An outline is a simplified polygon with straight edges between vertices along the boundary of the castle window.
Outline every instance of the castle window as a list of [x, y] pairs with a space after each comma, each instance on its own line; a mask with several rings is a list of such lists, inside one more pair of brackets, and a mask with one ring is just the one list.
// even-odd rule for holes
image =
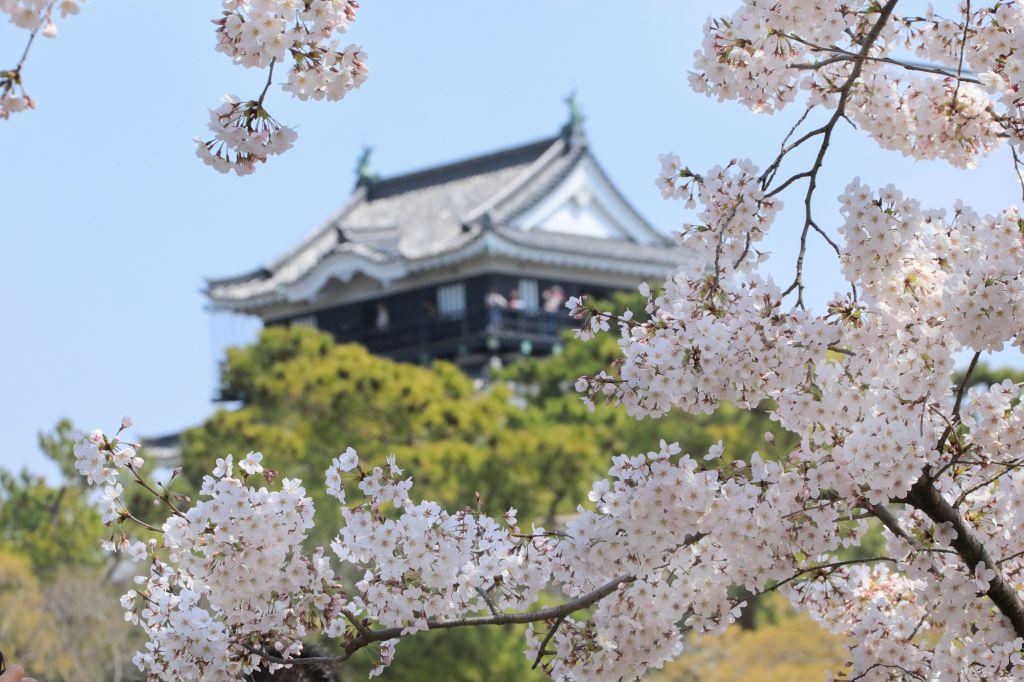
[[437, 290], [437, 309], [440, 316], [447, 318], [459, 318], [464, 317], [466, 309], [466, 296], [464, 283], [459, 282], [457, 283], [440, 286]]
[[518, 291], [522, 304], [523, 309], [530, 312], [536, 312], [539, 308], [539, 304], [538, 283], [536, 279], [524, 278], [520, 278], [518, 284]]

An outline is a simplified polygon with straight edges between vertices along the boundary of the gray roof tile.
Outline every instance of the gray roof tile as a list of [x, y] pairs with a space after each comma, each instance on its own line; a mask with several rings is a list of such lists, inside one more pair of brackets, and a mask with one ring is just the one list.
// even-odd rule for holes
[[378, 263], [392, 261], [419, 261], [460, 249], [489, 229], [497, 229], [507, 240], [529, 248], [548, 249], [658, 264], [678, 262], [678, 254], [665, 236], [648, 226], [653, 246], [618, 240], [607, 240], [537, 231], [526, 232], [506, 227], [507, 223], [537, 203], [562, 181], [588, 151], [582, 136], [570, 142], [560, 136], [435, 167], [377, 180], [358, 186], [346, 206], [332, 219], [266, 268], [230, 278], [208, 280], [208, 293], [212, 301], [237, 302], [272, 297], [283, 286], [300, 280], [327, 256], [343, 250]]

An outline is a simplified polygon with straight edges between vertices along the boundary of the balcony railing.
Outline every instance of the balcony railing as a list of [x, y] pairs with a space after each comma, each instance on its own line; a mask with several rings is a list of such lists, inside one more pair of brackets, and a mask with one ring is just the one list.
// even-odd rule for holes
[[533, 311], [506, 309], [489, 309], [482, 306], [466, 310], [463, 314], [450, 316], [424, 316], [414, 321], [391, 323], [386, 329], [368, 328], [333, 332], [340, 342], [358, 342], [375, 352], [387, 352], [416, 347], [424, 347], [447, 341], [468, 342], [485, 337], [523, 339], [555, 342], [562, 330], [571, 326], [572, 321], [566, 313], [552, 313], [541, 310]]

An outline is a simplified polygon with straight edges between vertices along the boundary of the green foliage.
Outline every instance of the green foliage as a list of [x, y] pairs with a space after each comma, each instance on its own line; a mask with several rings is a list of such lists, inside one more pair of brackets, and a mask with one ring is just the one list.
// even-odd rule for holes
[[49, 486], [42, 477], [34, 476], [25, 471], [18, 475], [0, 470], [0, 544], [9, 551], [19, 553], [27, 558], [38, 575], [47, 576], [61, 566], [68, 564], [98, 566], [105, 561], [98, 544], [105, 533], [98, 512], [90, 505], [79, 488], [66, 485], [58, 487]]
[[65, 482], [86, 489], [88, 486], [84, 478], [79, 475], [75, 469], [74, 445], [77, 437], [77, 431], [69, 418], [62, 418], [57, 422], [52, 431], [39, 433], [37, 437], [39, 447], [43, 454], [57, 465]]
[[[183, 477], [195, 490], [215, 458], [231, 451], [241, 457], [250, 449], [264, 452], [264, 466], [302, 478], [326, 527], [331, 525], [334, 505], [323, 491], [323, 473], [332, 458], [348, 445], [356, 448], [365, 462], [379, 465], [389, 453], [397, 454], [400, 465], [415, 473], [413, 495], [434, 499], [451, 507], [476, 506], [478, 492], [485, 511], [498, 514], [515, 504], [523, 519], [552, 517], [559, 510], [572, 509], [585, 495], [588, 481], [605, 458], [610, 440], [607, 434], [595, 434], [582, 422], [558, 423], [534, 406], [523, 407], [508, 388], [499, 384], [482, 391], [453, 365], [439, 362], [428, 368], [394, 362], [373, 355], [357, 345], [336, 345], [329, 335], [306, 328], [268, 328], [255, 346], [229, 351], [224, 374], [224, 390], [244, 398], [241, 409], [216, 411], [204, 424], [183, 434]], [[321, 544], [329, 538], [313, 538]]]
[[[420, 633], [399, 643], [394, 661], [379, 678], [384, 682], [420, 682], [426, 680], [443, 680], [447, 682], [483, 682], [513, 680], [520, 682], [541, 682], [548, 679], [539, 669], [531, 669], [532, 661], [527, 660], [524, 653], [524, 638], [525, 626], [495, 626]], [[373, 663], [371, 653], [361, 653], [345, 666], [343, 679], [365, 679]]]
[[845, 657], [841, 638], [826, 632], [804, 614], [796, 615], [779, 594], [772, 595], [763, 611], [765, 616], [754, 630], [744, 630], [732, 625], [722, 636], [704, 639], [692, 637], [687, 641], [683, 655], [666, 665], [665, 669], [650, 676], [652, 682], [789, 682], [799, 680], [821, 680], [843, 669]]
[[[968, 382], [968, 387], [978, 386], [976, 385], [990, 386], [1001, 382], [1007, 379], [1016, 384], [1024, 382], [1024, 370], [1014, 370], [1007, 368], [993, 368], [984, 362], [978, 364], [972, 372]], [[965, 372], [959, 371], [954, 374], [954, 382], [957, 386], [962, 382]]]

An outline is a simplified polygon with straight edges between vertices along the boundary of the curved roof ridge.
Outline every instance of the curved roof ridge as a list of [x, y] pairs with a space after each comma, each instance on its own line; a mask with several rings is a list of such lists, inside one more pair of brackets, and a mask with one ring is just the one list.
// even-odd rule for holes
[[529, 161], [534, 156], [541, 154], [562, 137], [554, 136], [482, 154], [477, 154], [452, 161], [374, 180], [368, 186], [368, 200], [373, 200], [401, 193], [440, 182], [478, 174], [492, 170]]
[[500, 204], [508, 200], [518, 192], [524, 189], [540, 172], [545, 167], [568, 151], [564, 137], [560, 135], [551, 139], [549, 147], [542, 154], [511, 182], [488, 199], [463, 216], [462, 223], [468, 224], [480, 219]]

